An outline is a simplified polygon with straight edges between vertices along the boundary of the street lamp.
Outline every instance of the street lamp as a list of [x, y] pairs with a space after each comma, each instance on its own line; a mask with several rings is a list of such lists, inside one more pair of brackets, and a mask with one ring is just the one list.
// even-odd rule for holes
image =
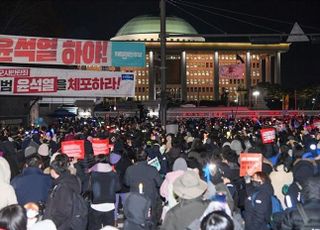
[[260, 94], [261, 93], [257, 90], [254, 90], [252, 94], [255, 98], [255, 105], [257, 105], [257, 99]]

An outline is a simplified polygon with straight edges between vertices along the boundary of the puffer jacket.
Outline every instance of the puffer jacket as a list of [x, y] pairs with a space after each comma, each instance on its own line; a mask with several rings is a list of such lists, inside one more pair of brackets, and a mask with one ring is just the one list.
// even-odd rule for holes
[[[303, 224], [303, 220], [298, 210], [297, 209], [293, 209], [293, 210], [287, 212], [282, 222], [281, 227], [282, 230], [298, 230], [302, 229]], [[305, 202], [303, 206], [305, 211], [307, 215], [311, 220], [310, 222], [317, 224], [317, 226], [320, 230], [320, 217], [319, 213], [320, 207], [320, 200], [309, 200]]]
[[2, 157], [0, 157], [0, 203], [0, 209], [12, 204], [17, 204], [17, 200], [15, 192], [13, 188], [10, 184], [10, 177], [11, 173], [10, 171], [10, 167], [7, 161]]
[[44, 214], [44, 219], [51, 219], [55, 224], [58, 230], [65, 230], [70, 229], [70, 223], [72, 215], [73, 199], [73, 192], [80, 194], [81, 189], [80, 186], [80, 180], [75, 176], [68, 173], [63, 174], [53, 181], [54, 186], [52, 191], [49, 196], [46, 204], [46, 208]]
[[271, 198], [274, 193], [273, 186], [267, 182], [256, 188], [249, 184], [247, 186], [247, 192], [248, 196], [245, 205], [245, 230], [269, 230], [268, 225], [271, 219], [272, 209], [272, 203]]

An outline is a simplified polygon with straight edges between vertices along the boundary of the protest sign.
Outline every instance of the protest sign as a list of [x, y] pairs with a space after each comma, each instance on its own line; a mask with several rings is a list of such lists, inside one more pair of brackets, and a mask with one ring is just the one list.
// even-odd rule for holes
[[109, 146], [109, 140], [107, 139], [100, 139], [102, 140], [94, 138], [92, 141], [92, 144], [94, 155], [106, 154], [106, 155], [110, 153]]
[[275, 140], [275, 129], [273, 128], [264, 128], [266, 129], [261, 129], [260, 131], [263, 144], [273, 143]]
[[258, 153], [241, 153], [240, 156], [240, 176], [245, 176], [247, 175], [252, 176], [255, 172], [259, 172], [262, 171], [262, 154]]
[[65, 141], [61, 142], [61, 152], [65, 154], [69, 156], [67, 157], [72, 157], [80, 159], [84, 159], [85, 150], [84, 149], [84, 140], [73, 140], [71, 141]]

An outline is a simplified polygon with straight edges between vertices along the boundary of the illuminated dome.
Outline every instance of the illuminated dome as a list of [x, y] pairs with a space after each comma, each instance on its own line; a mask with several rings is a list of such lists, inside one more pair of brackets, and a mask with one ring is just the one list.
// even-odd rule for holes
[[[160, 25], [160, 17], [152, 16], [139, 16], [132, 19], [125, 24], [118, 32], [115, 37], [111, 38], [111, 40], [118, 41], [159, 41]], [[166, 32], [169, 34], [199, 34], [189, 23], [182, 19], [177, 17], [166, 17]], [[168, 41], [205, 41], [204, 37], [187, 37], [171, 37], [166, 40]]]

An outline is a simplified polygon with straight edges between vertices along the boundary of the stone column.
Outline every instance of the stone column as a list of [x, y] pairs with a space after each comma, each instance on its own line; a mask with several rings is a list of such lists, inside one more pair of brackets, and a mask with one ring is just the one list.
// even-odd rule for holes
[[183, 101], [187, 101], [187, 83], [186, 66], [186, 51], [182, 51], [181, 53], [180, 60], [180, 71], [181, 89], [181, 100]]
[[156, 84], [155, 74], [154, 63], [154, 53], [153, 51], [149, 51], [149, 82], [148, 86], [149, 90], [149, 100], [152, 101], [156, 100], [156, 92], [155, 88]]
[[214, 76], [213, 83], [214, 91], [213, 89], [214, 93], [213, 98], [215, 100], [219, 100], [219, 53], [220, 52], [216, 51], [214, 53]]
[[251, 85], [251, 55], [250, 51], [247, 51], [246, 54], [246, 68], [245, 81], [246, 79], [245, 87], [247, 91], [246, 98], [245, 96], [245, 101], [246, 101], [248, 105], [250, 105], [251, 93], [251, 89], [250, 91]]
[[281, 84], [281, 53], [279, 52], [277, 52], [275, 58], [275, 66], [274, 81], [275, 84]]
[[271, 57], [268, 55], [265, 59], [265, 78], [266, 76], [265, 80], [266, 82], [271, 83]]

